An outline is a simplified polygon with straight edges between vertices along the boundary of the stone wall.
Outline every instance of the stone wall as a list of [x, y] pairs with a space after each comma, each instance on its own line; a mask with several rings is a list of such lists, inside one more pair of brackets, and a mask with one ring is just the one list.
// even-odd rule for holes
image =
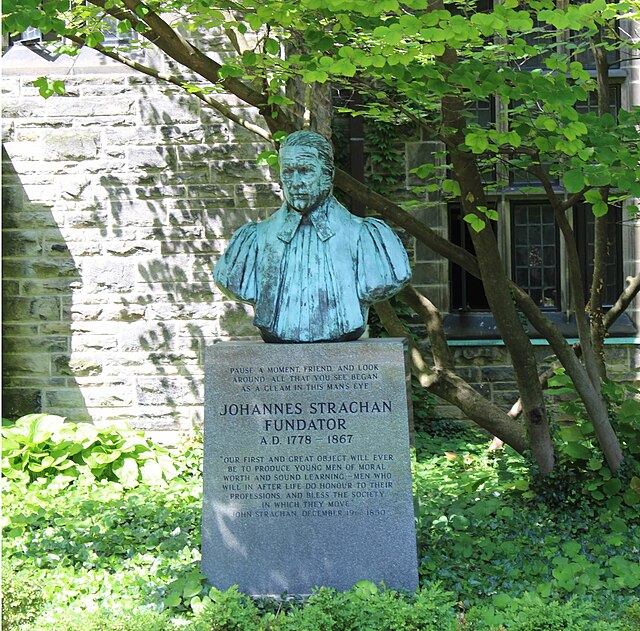
[[[266, 216], [279, 206], [279, 189], [267, 169], [257, 166], [255, 157], [266, 148], [256, 136], [222, 118], [217, 112], [200, 108], [198, 100], [163, 87], [84, 52], [81, 60], [45, 62], [23, 46], [14, 46], [4, 57], [3, 242], [3, 338], [4, 414], [10, 417], [42, 410], [78, 420], [105, 422], [124, 419], [137, 428], [164, 432], [167, 440], [202, 420], [203, 346], [229, 336], [255, 334], [245, 308], [224, 299], [211, 280], [213, 266], [231, 233], [245, 222]], [[31, 81], [44, 74], [66, 81], [67, 95], [41, 99]], [[255, 114], [227, 96], [222, 98], [238, 112], [255, 120]]]

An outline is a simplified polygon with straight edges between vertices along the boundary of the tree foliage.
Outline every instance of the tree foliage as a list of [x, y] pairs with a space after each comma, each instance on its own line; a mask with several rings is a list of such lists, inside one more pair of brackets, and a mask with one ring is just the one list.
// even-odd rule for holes
[[[258, 134], [275, 140], [313, 119], [313, 98], [327, 85], [345, 87], [360, 95], [358, 107], [344, 112], [371, 120], [412, 124], [425, 136], [441, 142], [446, 154], [445, 164], [424, 163], [414, 171], [424, 183], [422, 188], [440, 201], [459, 200], [473, 241], [475, 256], [421, 223], [397, 203], [373, 191], [344, 172], [337, 171], [336, 186], [401, 227], [425, 245], [481, 279], [500, 334], [512, 356], [521, 400], [507, 413], [485, 399], [458, 376], [447, 346], [440, 314], [428, 298], [409, 287], [400, 297], [426, 320], [434, 361], [427, 362], [414, 344], [412, 348], [413, 368], [422, 385], [461, 408], [468, 416], [519, 451], [530, 450], [541, 472], [550, 473], [556, 462], [543, 391], [546, 376], [541, 373], [521, 316], [549, 343], [581, 399], [610, 470], [618, 471], [625, 457], [612, 425], [601, 385], [606, 376], [603, 343], [608, 328], [629, 304], [640, 288], [640, 275], [633, 277], [612, 309], [603, 309], [607, 219], [611, 205], [640, 195], [639, 107], [610, 112], [610, 70], [639, 54], [631, 35], [640, 9], [638, 1], [557, 3], [547, 0], [489, 3], [461, 0], [302, 0], [296, 4], [283, 0], [201, 0], [186, 3], [161, 0], [99, 0], [38, 3], [34, 0], [10, 0], [3, 5], [5, 30], [17, 33], [30, 26], [59, 34], [58, 52], [74, 54], [85, 45], [161, 81], [170, 82]], [[578, 328], [579, 347], [573, 349], [535, 301], [509, 278], [493, 231], [486, 226], [499, 218], [491, 200], [504, 189], [510, 172], [525, 173], [532, 190], [548, 200], [564, 242], [569, 270], [569, 290]], [[596, 216], [593, 277], [585, 279], [569, 214], [580, 203]], [[198, 47], [202, 33], [213, 30], [225, 32], [236, 52], [218, 63]], [[260, 111], [266, 127], [247, 123], [215, 97], [217, 92], [231, 92]], [[473, 117], [473, 103], [497, 99], [497, 120], [482, 125]], [[134, 54], [141, 47], [149, 47], [170, 61], [171, 74]], [[407, 333], [393, 311], [383, 304], [377, 310], [387, 329], [397, 335]], [[107, 46], [106, 33], [115, 27], [119, 32], [134, 31], [138, 37], [121, 46]], [[44, 97], [62, 92], [63, 86], [45, 79], [39, 85]], [[305, 83], [304, 102], [297, 102], [290, 87]], [[584, 61], [591, 56], [594, 70]]]

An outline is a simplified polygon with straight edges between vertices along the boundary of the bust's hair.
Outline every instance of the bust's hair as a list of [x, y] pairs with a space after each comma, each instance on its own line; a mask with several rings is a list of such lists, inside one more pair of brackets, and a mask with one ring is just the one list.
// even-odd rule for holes
[[322, 162], [322, 167], [325, 174], [332, 178], [334, 171], [334, 163], [333, 148], [330, 141], [320, 134], [315, 132], [307, 131], [296, 131], [287, 136], [280, 146], [280, 151], [289, 147], [298, 147], [302, 146], [315, 148]]

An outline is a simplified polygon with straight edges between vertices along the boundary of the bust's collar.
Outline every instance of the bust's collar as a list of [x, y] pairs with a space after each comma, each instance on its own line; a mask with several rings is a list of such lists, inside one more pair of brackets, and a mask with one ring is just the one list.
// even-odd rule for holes
[[[325, 241], [332, 237], [335, 233], [331, 228], [329, 224], [328, 213], [329, 205], [333, 197], [330, 193], [325, 201], [308, 215], [321, 241]], [[291, 242], [295, 233], [304, 217], [301, 213], [289, 208], [285, 205], [285, 217], [282, 226], [277, 235], [279, 239], [287, 243]]]

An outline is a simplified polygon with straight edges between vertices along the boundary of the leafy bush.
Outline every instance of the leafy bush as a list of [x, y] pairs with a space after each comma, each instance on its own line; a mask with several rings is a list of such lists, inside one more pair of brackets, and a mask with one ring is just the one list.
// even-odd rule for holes
[[2, 565], [2, 623], [1, 627], [4, 631], [21, 630], [34, 620], [37, 612], [43, 603], [42, 593], [37, 584], [33, 582], [28, 574], [19, 574], [7, 561], [3, 560]]
[[625, 607], [624, 611], [625, 619], [625, 625], [626, 623], [625, 631], [640, 631], [640, 600], [636, 600], [631, 603]]
[[541, 481], [540, 491], [549, 501], [563, 503], [581, 502], [580, 496], [586, 495], [597, 502], [622, 501], [629, 507], [640, 508], [640, 398], [640, 391], [630, 385], [608, 381], [603, 386], [603, 392], [607, 401], [614, 428], [628, 459], [621, 471], [615, 475], [609, 470], [601, 453], [593, 426], [587, 417], [570, 378], [565, 374], [563, 369], [559, 369], [549, 382], [548, 394], [556, 398], [559, 411], [556, 420], [555, 438], [559, 459], [558, 466], [549, 479]]
[[21, 627], [21, 631], [163, 631], [175, 628], [164, 614], [152, 611], [138, 610], [127, 611], [115, 613], [111, 611], [85, 612], [78, 612], [72, 619], [65, 615], [55, 615], [46, 620], [39, 620], [36, 626]]
[[5, 477], [24, 482], [42, 478], [73, 481], [83, 474], [99, 479], [117, 480], [127, 487], [133, 487], [141, 482], [162, 485], [177, 474], [169, 453], [146, 438], [142, 432], [129, 431], [113, 427], [102, 429], [88, 423], [80, 424], [69, 423], [62, 417], [44, 414], [34, 414], [21, 417], [13, 424], [3, 421], [2, 473]]
[[545, 601], [536, 594], [527, 594], [519, 598], [512, 598], [505, 594], [494, 596], [492, 605], [473, 608], [464, 619], [474, 631], [493, 631], [501, 629], [512, 631], [622, 631], [623, 627], [615, 621], [609, 620], [605, 621], [592, 603], [573, 598], [566, 602]]
[[261, 628], [259, 612], [247, 596], [239, 592], [235, 586], [226, 591], [222, 591], [212, 588], [209, 593], [209, 601], [197, 615], [191, 628], [195, 631], [253, 631]]
[[454, 630], [457, 625], [452, 597], [435, 584], [418, 591], [415, 595], [402, 594], [396, 591], [379, 587], [370, 581], [360, 581], [350, 591], [342, 592], [327, 588], [321, 588], [309, 597], [307, 601], [274, 613], [266, 613], [261, 618], [256, 604], [233, 588], [223, 592], [214, 589], [210, 591], [210, 601], [196, 617], [191, 628], [195, 631], [397, 631], [405, 630], [438, 631]]

